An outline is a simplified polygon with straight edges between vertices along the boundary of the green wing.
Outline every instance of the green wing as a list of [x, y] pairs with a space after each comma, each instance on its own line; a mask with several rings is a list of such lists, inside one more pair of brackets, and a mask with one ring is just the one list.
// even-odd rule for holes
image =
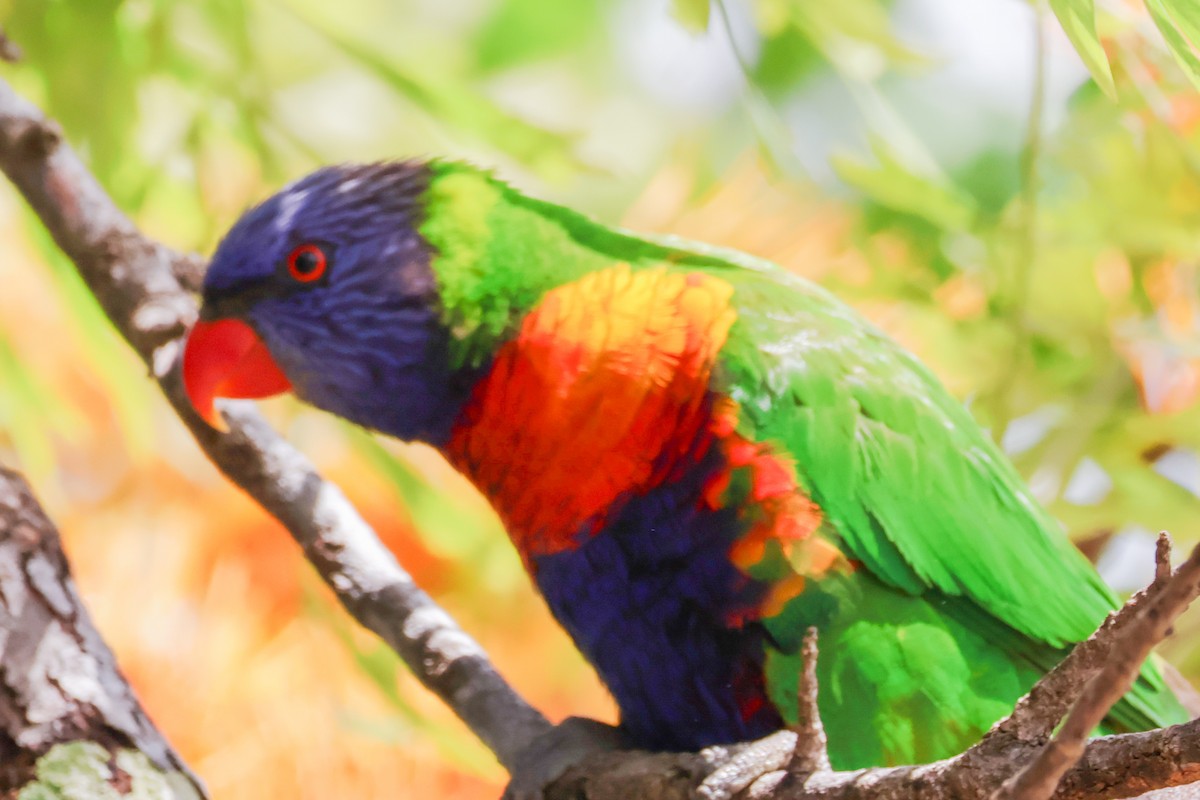
[[884, 582], [913, 595], [935, 588], [948, 595], [966, 597], [1017, 630], [1056, 648], [1087, 637], [1117, 602], [1097, 574], [1030, 495], [1017, 473], [964, 409], [920, 363], [844, 305], [815, 287], [793, 283], [785, 293], [773, 280], [755, 296], [747, 296], [735, 336], [745, 342], [778, 341], [775, 351], [746, 347], [730, 363], [733, 392], [752, 421], [758, 439], [780, 443], [795, 458], [799, 475], [850, 551]]
[[[1089, 636], [1118, 602], [1101, 578], [1031, 495], [1015, 470], [967, 412], [916, 359], [826, 291], [764, 263], [733, 254], [723, 254], [740, 265], [734, 270], [712, 269], [735, 285], [739, 316], [722, 356], [727, 391], [739, 402], [749, 436], [774, 443], [794, 457], [799, 480], [824, 512], [829, 535], [891, 593], [854, 587], [855, 616], [871, 616], [871, 603], [897, 606], [886, 611], [897, 619], [907, 614], [908, 637], [926, 636], [931, 651], [949, 625], [961, 651], [970, 650], [961, 631], [969, 631], [1006, 655], [1008, 673], [1021, 687], [1007, 700], [1008, 708], [1036, 675], [1051, 668], [1070, 645]], [[1147, 666], [1139, 682], [1111, 716], [1118, 726], [1139, 729], [1187, 719], [1152, 664]], [[921, 602], [906, 610], [897, 605], [896, 590]], [[846, 591], [830, 589], [827, 600], [833, 606], [846, 599]], [[967, 656], [974, 677], [986, 670], [976, 664], [986, 653]], [[797, 604], [816, 602], [802, 595]]]

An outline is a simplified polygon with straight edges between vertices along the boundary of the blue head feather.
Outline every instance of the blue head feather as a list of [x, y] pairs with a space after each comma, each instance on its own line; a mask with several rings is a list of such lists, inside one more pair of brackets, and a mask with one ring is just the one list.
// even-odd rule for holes
[[[437, 284], [430, 266], [431, 252], [416, 230], [422, 218], [422, 199], [430, 177], [424, 164], [405, 162], [324, 168], [294, 183], [246, 213], [220, 242], [204, 281], [205, 318], [239, 317], [254, 327], [301, 399], [352, 421], [404, 439], [443, 444], [476, 376], [450, 373], [447, 349], [450, 334], [440, 320]], [[285, 263], [294, 248], [316, 242], [328, 254], [329, 264], [323, 279], [303, 286], [288, 277]]]

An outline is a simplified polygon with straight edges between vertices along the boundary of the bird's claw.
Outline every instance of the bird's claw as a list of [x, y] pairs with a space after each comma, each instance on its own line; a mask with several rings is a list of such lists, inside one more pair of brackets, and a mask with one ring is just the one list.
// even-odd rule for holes
[[706, 748], [701, 755], [715, 767], [697, 788], [696, 795], [704, 800], [728, 800], [752, 786], [757, 790], [759, 781], [764, 781], [763, 789], [776, 783], [792, 760], [798, 734], [785, 728], [759, 740], [731, 745], [723, 745]]
[[501, 800], [542, 800], [544, 789], [571, 767], [594, 754], [621, 749], [626, 744], [619, 728], [587, 718], [569, 717], [533, 742], [521, 755], [512, 772], [512, 777]]

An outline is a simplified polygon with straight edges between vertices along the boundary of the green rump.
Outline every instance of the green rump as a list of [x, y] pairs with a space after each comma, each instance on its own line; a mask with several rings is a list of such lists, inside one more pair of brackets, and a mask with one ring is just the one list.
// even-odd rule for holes
[[[987, 731], [1035, 681], [1098, 626], [1119, 601], [1027, 490], [1012, 466], [965, 410], [917, 360], [829, 293], [766, 262], [738, 253], [674, 239], [641, 237], [606, 227], [565, 208], [531, 199], [472, 167], [435, 163], [421, 233], [433, 247], [445, 318], [458, 334], [456, 363], [482, 363], [545, 291], [589, 272], [628, 262], [634, 269], [655, 266], [713, 275], [733, 286], [736, 315], [712, 387], [736, 401], [740, 409], [739, 434], [768, 444], [794, 462], [796, 480], [823, 511], [821, 534], [858, 566], [813, 578], [776, 616], [765, 621], [772, 643], [765, 659], [769, 695], [786, 719], [795, 719], [800, 638], [810, 624], [820, 628], [820, 704], [835, 768], [926, 762], [958, 753]], [[1139, 730], [1184, 721], [1187, 715], [1152, 662], [1105, 722], [1105, 731]]]

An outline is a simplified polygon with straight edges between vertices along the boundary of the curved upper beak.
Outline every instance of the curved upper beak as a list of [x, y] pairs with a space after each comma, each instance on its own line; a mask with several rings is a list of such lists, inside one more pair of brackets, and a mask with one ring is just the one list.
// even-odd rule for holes
[[183, 376], [186, 393], [197, 412], [211, 425], [217, 427], [221, 424], [214, 405], [215, 398], [262, 398], [285, 392], [291, 388], [291, 384], [271, 355], [265, 344], [248, 324], [238, 319], [227, 318], [213, 321], [198, 321], [189, 333], [183, 356]]

